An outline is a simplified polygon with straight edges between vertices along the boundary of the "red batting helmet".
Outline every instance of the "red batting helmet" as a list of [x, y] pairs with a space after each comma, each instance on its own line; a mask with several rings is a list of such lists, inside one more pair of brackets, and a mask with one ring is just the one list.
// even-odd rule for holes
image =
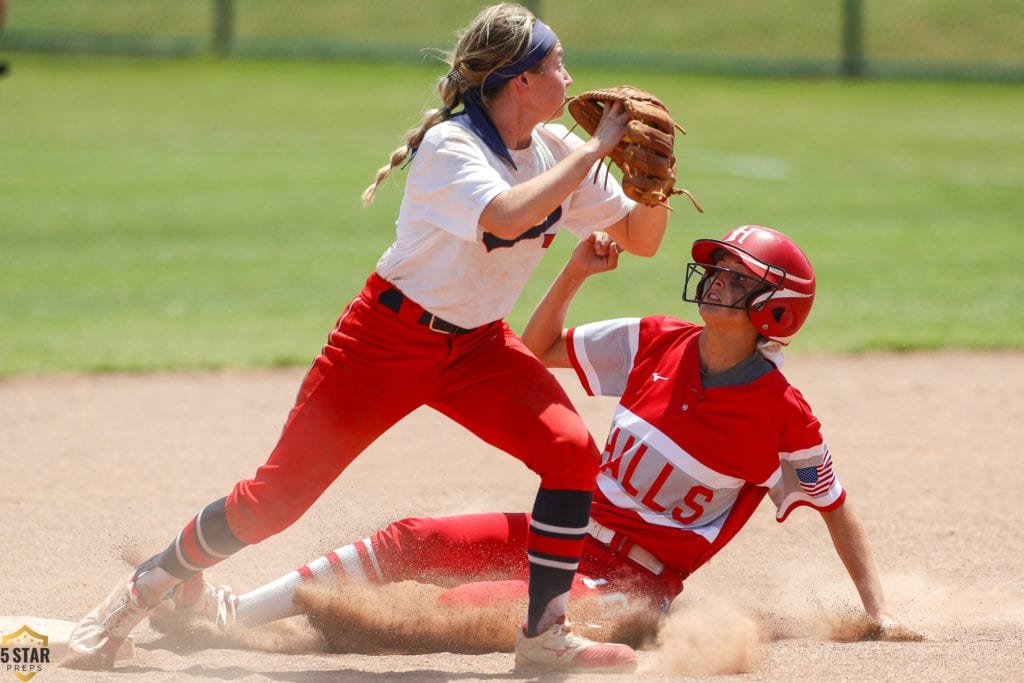
[[[763, 337], [787, 345], [806, 320], [812, 307], [815, 291], [815, 279], [813, 269], [806, 255], [791, 239], [776, 230], [756, 225], [745, 225], [733, 229], [721, 240], [701, 239], [694, 242], [691, 251], [694, 262], [689, 264], [683, 299], [702, 304], [703, 286], [709, 276], [719, 270], [715, 265], [717, 250], [723, 250], [740, 260], [761, 283], [742, 301], [726, 307], [745, 308], [751, 321]], [[690, 278], [695, 273], [701, 276], [694, 296], [688, 296]]]

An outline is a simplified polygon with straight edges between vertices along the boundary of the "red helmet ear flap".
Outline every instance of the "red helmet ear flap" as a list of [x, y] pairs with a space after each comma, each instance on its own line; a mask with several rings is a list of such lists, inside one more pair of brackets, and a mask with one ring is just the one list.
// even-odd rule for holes
[[784, 344], [788, 344], [802, 326], [808, 315], [813, 304], [813, 295], [805, 297], [770, 298], [759, 305], [752, 304], [748, 310], [748, 315], [760, 334], [765, 337]]
[[773, 301], [769, 300], [758, 305], [752, 302], [748, 310], [748, 315], [760, 334], [766, 337], [787, 336], [795, 321], [795, 316], [789, 305], [782, 301]]

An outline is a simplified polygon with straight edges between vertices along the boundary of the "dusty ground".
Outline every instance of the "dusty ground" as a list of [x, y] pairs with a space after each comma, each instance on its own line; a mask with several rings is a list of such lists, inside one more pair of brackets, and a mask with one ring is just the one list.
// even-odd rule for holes
[[[1024, 477], [1020, 459], [1024, 419], [1024, 354], [939, 353], [842, 358], [791, 355], [785, 372], [801, 387], [824, 424], [839, 475], [870, 531], [891, 605], [906, 624], [929, 636], [923, 643], [844, 642], [843, 627], [860, 605], [816, 514], [802, 509], [781, 526], [764, 506], [733, 545], [689, 580], [662, 632], [662, 644], [641, 651], [641, 680], [717, 674], [718, 680], [1024, 680], [1024, 590], [1020, 498]], [[0, 380], [0, 613], [75, 620], [89, 610], [126, 571], [123, 556], [165, 546], [188, 518], [263, 461], [291, 404], [303, 370], [274, 372], [44, 378]], [[209, 579], [247, 590], [399, 516], [529, 508], [536, 485], [533, 475], [509, 457], [492, 450], [434, 413], [419, 412], [383, 438], [346, 473], [296, 526], [210, 570]], [[242, 645], [199, 647], [161, 635], [146, 623], [137, 630], [138, 656], [111, 674], [46, 667], [35, 681], [122, 680], [428, 681], [513, 680], [511, 654], [335, 655], [324, 653], [302, 619], [294, 619]], [[601, 439], [614, 402], [584, 397], [569, 375], [560, 375], [595, 434]], [[17, 680], [0, 667], [0, 681]]]

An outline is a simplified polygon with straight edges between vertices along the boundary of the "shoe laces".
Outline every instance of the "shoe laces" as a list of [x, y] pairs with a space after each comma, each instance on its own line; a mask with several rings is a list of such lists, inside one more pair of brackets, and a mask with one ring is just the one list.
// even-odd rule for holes
[[216, 620], [217, 627], [222, 627], [235, 623], [236, 615], [237, 600], [232, 590], [229, 586], [221, 586], [217, 589], [216, 596], [217, 609]]

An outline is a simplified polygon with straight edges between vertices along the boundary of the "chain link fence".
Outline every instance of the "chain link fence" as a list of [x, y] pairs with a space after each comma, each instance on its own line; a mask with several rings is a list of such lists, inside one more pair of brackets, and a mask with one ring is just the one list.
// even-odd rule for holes
[[[794, 76], [959, 79], [1024, 82], [1024, 3], [1019, 0], [772, 0], [679, 0], [661, 5], [604, 0], [536, 0], [524, 3], [558, 31], [572, 66], [642, 68], [692, 73]], [[218, 56], [234, 58], [428, 60], [427, 48], [446, 49], [453, 42], [455, 30], [468, 23], [483, 5], [478, 0], [124, 0], [9, 0], [6, 24], [0, 38], [0, 53], [14, 51], [173, 56]]]

